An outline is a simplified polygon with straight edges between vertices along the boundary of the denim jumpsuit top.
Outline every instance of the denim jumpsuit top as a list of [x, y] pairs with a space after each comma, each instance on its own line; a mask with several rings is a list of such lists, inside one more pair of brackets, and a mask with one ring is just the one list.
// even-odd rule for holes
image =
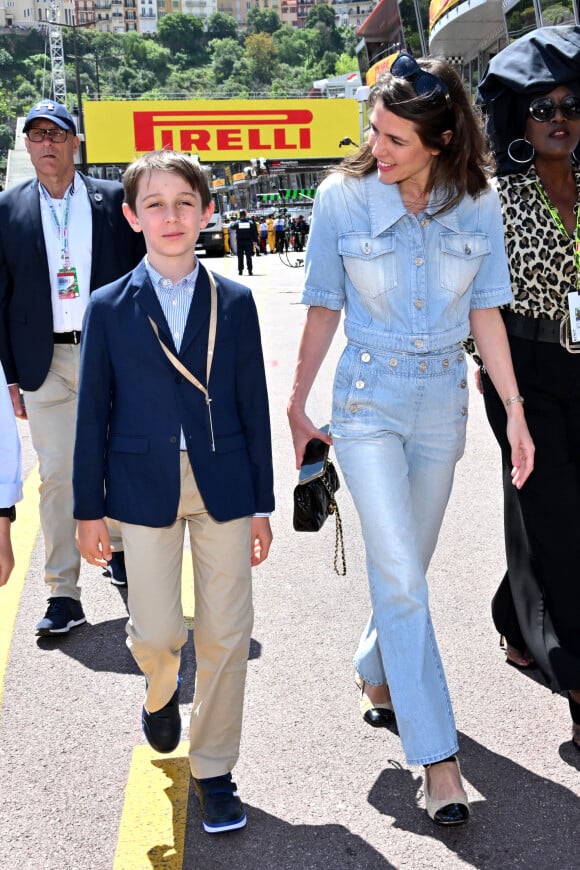
[[397, 184], [384, 185], [375, 174], [353, 179], [337, 172], [325, 180], [317, 192], [306, 256], [304, 304], [345, 311], [344, 326], [347, 342], [336, 371], [333, 392], [332, 431], [336, 456], [358, 511], [365, 544], [372, 612], [355, 657], [356, 670], [366, 682], [377, 685], [388, 682], [407, 763], [426, 764], [446, 758], [457, 750], [457, 738], [448, 690], [429, 613], [426, 571], [433, 553], [452, 486], [455, 465], [464, 450], [468, 398], [466, 360], [460, 343], [468, 334], [471, 308], [492, 308], [512, 300], [504, 243], [502, 219], [497, 194], [491, 188], [476, 198], [464, 197], [457, 206], [441, 215], [429, 214], [436, 211], [433, 195], [424, 213], [416, 216], [405, 211]]

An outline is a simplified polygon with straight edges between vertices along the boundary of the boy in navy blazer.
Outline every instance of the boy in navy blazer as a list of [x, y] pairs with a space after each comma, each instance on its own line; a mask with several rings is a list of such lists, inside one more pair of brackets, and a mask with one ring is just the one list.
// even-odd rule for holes
[[266, 559], [272, 538], [268, 514], [274, 509], [272, 458], [268, 400], [257, 312], [249, 289], [207, 271], [194, 255], [196, 240], [214, 210], [205, 172], [188, 155], [163, 150], [138, 158], [124, 173], [125, 216], [135, 232], [144, 232], [148, 255], [129, 275], [92, 293], [83, 328], [73, 482], [80, 554], [93, 565], [104, 565], [112, 553], [104, 516], [120, 521], [128, 579], [128, 646], [147, 680], [141, 721], [149, 743], [159, 752], [171, 752], [180, 741], [179, 686], [180, 650], [187, 638], [181, 605], [181, 564], [185, 525], [189, 530], [194, 571], [196, 680], [190, 731], [190, 765], [206, 832], [217, 833], [244, 827], [247, 817], [230, 774], [239, 754], [245, 680], [252, 624], [251, 567]]

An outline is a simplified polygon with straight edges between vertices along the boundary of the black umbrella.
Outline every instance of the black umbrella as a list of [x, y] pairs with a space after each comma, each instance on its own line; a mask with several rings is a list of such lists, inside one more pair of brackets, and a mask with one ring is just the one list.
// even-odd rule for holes
[[539, 28], [514, 41], [491, 59], [477, 89], [476, 103], [482, 107], [487, 120], [487, 131], [493, 145], [500, 174], [521, 170], [525, 168], [511, 160], [507, 153], [510, 143], [524, 137], [528, 108], [532, 97], [545, 93], [560, 85], [567, 84], [575, 93], [580, 94], [580, 25]]

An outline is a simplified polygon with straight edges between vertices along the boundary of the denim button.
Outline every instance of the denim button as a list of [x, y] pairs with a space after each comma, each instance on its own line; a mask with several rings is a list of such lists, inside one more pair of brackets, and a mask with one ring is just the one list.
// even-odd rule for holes
[[391, 358], [389, 362], [389, 365], [392, 367], [396, 367], [398, 364], [398, 360], [395, 358]]
[[466, 244], [464, 248], [464, 251], [466, 255], [470, 255], [471, 253], [471, 248]]
[[361, 360], [366, 363], [370, 361], [371, 357], [369, 353], [367, 352], [363, 352], [361, 355]]
[[463, 362], [465, 358], [465, 357], [464, 353], [460, 353], [457, 358], [457, 359], [459, 362]]
[[362, 380], [357, 380], [355, 384], [356, 388], [359, 389], [363, 389], [365, 385], [364, 381]]
[[430, 222], [428, 219], [424, 218], [420, 221], [422, 227], [426, 227], [428, 226]]
[[416, 299], [418, 300], [415, 300], [414, 304], [417, 309], [422, 309], [424, 306], [424, 300], [420, 299]]
[[356, 413], [358, 410], [358, 405], [354, 404], [352, 404], [349, 406], [349, 410], [354, 413]]
[[445, 368], [449, 367], [449, 361], [448, 359], [444, 359], [442, 363], [442, 366]]
[[425, 362], [421, 362], [418, 367], [420, 371], [422, 371], [423, 372], [427, 370], [427, 363]]
[[468, 412], [468, 410], [465, 406], [462, 410], [462, 416], [467, 416]]
[[416, 257], [414, 261], [414, 262], [416, 266], [420, 266], [423, 265], [423, 258], [419, 257]]
[[460, 387], [462, 388], [466, 388], [467, 386], [467, 382], [464, 378], [460, 383]]
[[424, 341], [421, 339], [416, 339], [414, 342], [414, 346], [418, 348], [422, 348], [424, 344]]

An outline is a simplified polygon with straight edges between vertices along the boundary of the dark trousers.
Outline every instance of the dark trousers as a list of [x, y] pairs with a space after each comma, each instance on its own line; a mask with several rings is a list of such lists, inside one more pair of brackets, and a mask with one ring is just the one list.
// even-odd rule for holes
[[508, 571], [494, 600], [494, 621], [509, 642], [521, 648], [523, 640], [554, 688], [580, 689], [580, 355], [570, 354], [559, 345], [509, 336], [519, 390], [525, 399], [526, 420], [536, 447], [534, 472], [519, 492], [510, 483], [511, 458], [506, 433], [506, 410], [487, 375], [482, 376], [487, 416], [502, 451], [504, 489], [506, 552]]
[[253, 270], [252, 261], [252, 256], [254, 243], [251, 241], [242, 241], [238, 238], [237, 246], [238, 266], [238, 270], [241, 275], [244, 267], [244, 257], [245, 257], [247, 266], [248, 274], [252, 274]]

